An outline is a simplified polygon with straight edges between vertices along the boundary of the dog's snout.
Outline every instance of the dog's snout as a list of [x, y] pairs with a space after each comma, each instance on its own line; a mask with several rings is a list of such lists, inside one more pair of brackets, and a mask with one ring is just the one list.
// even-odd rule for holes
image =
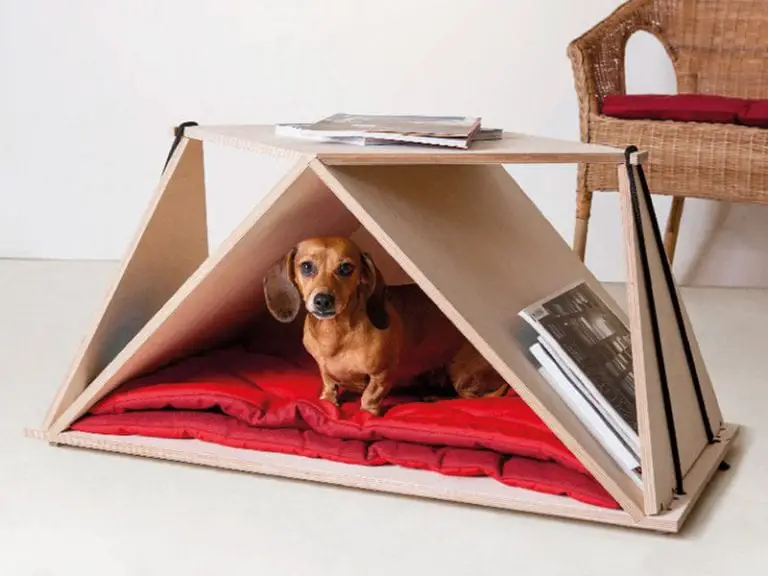
[[315, 309], [319, 312], [328, 312], [333, 310], [335, 305], [335, 300], [333, 295], [328, 293], [320, 293], [315, 295], [313, 303]]

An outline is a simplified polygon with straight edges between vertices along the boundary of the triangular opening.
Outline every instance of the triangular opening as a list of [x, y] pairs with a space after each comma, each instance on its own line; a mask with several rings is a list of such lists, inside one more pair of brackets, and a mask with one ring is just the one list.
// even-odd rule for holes
[[115, 280], [98, 311], [98, 315], [90, 331], [83, 340], [69, 371], [46, 416], [43, 426], [49, 429], [63, 412], [136, 336], [208, 256], [208, 238], [206, 222], [206, 203], [202, 141], [182, 140], [169, 157], [153, 197], [141, 218], [136, 235], [128, 247]]
[[[254, 212], [222, 247], [204, 263], [64, 414], [56, 426], [63, 429], [86, 422], [108, 434], [129, 430], [164, 436], [163, 425], [146, 425], [149, 416], [167, 418], [169, 405], [189, 413], [197, 406], [210, 419], [223, 410], [241, 426], [245, 418], [274, 434], [276, 428], [300, 435], [303, 452], [280, 437], [257, 441], [290, 452], [361, 464], [394, 462], [453, 474], [495, 477], [496, 482], [540, 493], [552, 492], [600, 508], [620, 507], [639, 517], [643, 493], [588, 432], [543, 379], [514, 336], [522, 324], [517, 311], [575, 281], [584, 280], [611, 305], [613, 301], [503, 168], [495, 166], [329, 167], [300, 164]], [[515, 389], [508, 397], [465, 400], [450, 397], [431, 401], [393, 393], [400, 419], [384, 434], [357, 413], [346, 413], [351, 420], [345, 423], [344, 409], [355, 411], [355, 396], [340, 412], [329, 406], [317, 407], [308, 396], [286, 403], [286, 377], [295, 377], [316, 391], [316, 367], [296, 361], [303, 351], [301, 323], [279, 324], [266, 313], [261, 281], [269, 267], [305, 237], [320, 235], [346, 235], [370, 252], [389, 285], [417, 282], [423, 291]], [[241, 385], [257, 367], [256, 380], [283, 371], [271, 391], [278, 396], [248, 396]], [[223, 407], [220, 394], [200, 400], [201, 375], [188, 373], [196, 365], [207, 372], [206, 386], [225, 379], [233, 402]], [[290, 371], [281, 362], [243, 366], [243, 357], [231, 354], [246, 347], [248, 353], [293, 361]], [[453, 429], [453, 445], [441, 446], [434, 438], [446, 438], [446, 421]], [[187, 436], [227, 442], [221, 435], [200, 436], [199, 432], [184, 432]], [[308, 430], [323, 442], [308, 449]], [[403, 423], [421, 423], [403, 437]], [[283, 407], [278, 416], [263, 407], [268, 404]], [[339, 430], [357, 430], [345, 439]], [[174, 393], [194, 391], [183, 399]], [[143, 396], [142, 385], [152, 388]]]

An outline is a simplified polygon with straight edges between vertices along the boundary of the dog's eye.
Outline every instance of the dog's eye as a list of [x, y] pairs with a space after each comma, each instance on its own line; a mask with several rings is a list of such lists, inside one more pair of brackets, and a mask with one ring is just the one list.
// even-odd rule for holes
[[300, 268], [302, 275], [307, 277], [313, 275], [315, 270], [314, 263], [307, 261], [300, 263]]
[[339, 275], [344, 277], [349, 276], [354, 272], [354, 266], [350, 263], [346, 262], [339, 265], [337, 272]]

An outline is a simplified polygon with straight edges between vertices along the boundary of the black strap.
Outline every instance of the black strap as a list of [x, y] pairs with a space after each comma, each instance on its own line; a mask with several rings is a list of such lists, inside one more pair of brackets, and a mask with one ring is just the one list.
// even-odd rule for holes
[[[628, 146], [625, 151], [625, 162], [627, 170], [634, 223], [644, 282], [646, 289], [650, 319], [659, 376], [674, 469], [676, 486], [675, 491], [679, 494], [684, 494], [683, 488], [682, 473], [677, 438], [665, 365], [656, 306], [651, 278], [649, 262], [645, 244], [645, 234], [642, 223], [642, 214], [640, 209], [636, 184], [630, 159], [630, 155], [638, 150], [636, 146]], [[655, 216], [652, 205], [648, 204], [650, 219], [653, 220]], [[642, 170], [638, 165], [638, 171]]]
[[166, 159], [163, 169], [163, 173], [164, 172], [173, 154], [183, 138], [184, 134], [186, 128], [192, 126], [197, 126], [199, 123], [192, 121], [188, 121], [180, 124], [174, 128], [174, 135], [175, 137]]
[[[686, 329], [678, 296], [675, 286], [669, 261], [666, 257], [661, 257], [661, 263], [679, 331], [688, 367], [695, 392], [702, 420], [708, 443], [712, 444], [719, 441], [715, 439], [712, 429], [701, 387], [701, 384], [693, 355], [688, 333]], [[638, 166], [638, 174], [644, 199], [652, 214], [651, 220], [653, 236], [661, 254], [665, 254], [662, 238], [656, 217], [652, 210], [652, 200], [642, 166]]]

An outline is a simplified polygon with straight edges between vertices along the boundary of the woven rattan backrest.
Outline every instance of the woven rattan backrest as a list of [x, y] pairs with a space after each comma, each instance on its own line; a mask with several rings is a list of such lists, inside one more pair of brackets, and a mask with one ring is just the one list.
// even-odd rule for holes
[[655, 10], [666, 24], [662, 33], [679, 58], [677, 65], [680, 91], [753, 98], [768, 98], [768, 0], [655, 0]]

